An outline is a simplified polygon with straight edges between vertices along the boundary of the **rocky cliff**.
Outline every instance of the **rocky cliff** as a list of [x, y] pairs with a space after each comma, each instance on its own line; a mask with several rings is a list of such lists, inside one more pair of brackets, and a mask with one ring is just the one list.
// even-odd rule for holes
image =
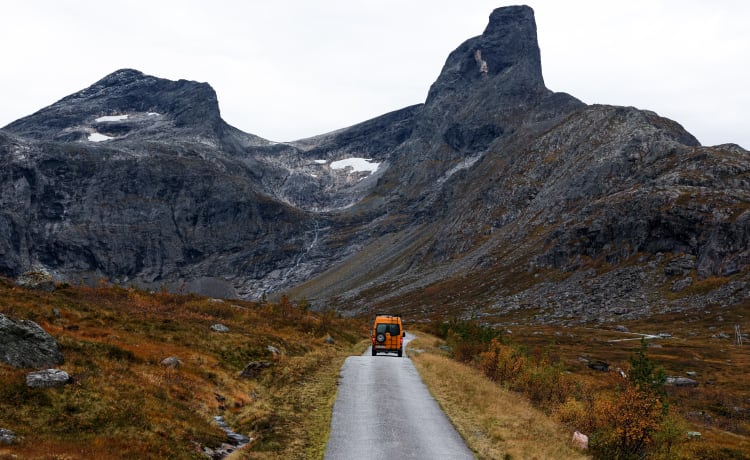
[[215, 92], [207, 84], [159, 79], [125, 69], [0, 130], [0, 271], [11, 277], [35, 268], [69, 281], [102, 277], [120, 283], [195, 290], [214, 295], [253, 297], [283, 291], [350, 312], [387, 308], [422, 316], [435, 312], [478, 312], [489, 317], [519, 310], [539, 321], [587, 321], [648, 314], [656, 309], [687, 308], [718, 302], [728, 305], [745, 300], [749, 262], [748, 152], [735, 145], [704, 147], [678, 123], [632, 107], [588, 106], [568, 94], [552, 92], [544, 86], [533, 11], [526, 6], [495, 9], [483, 34], [466, 41], [450, 54], [424, 102], [332, 133], [280, 145], [232, 128], [221, 119]]

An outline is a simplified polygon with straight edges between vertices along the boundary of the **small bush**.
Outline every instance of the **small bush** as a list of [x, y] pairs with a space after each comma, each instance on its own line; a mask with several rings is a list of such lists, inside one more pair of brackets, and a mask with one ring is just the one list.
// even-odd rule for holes
[[548, 365], [543, 363], [531, 366], [522, 374], [523, 378], [517, 385], [520, 390], [534, 403], [541, 407], [550, 409], [566, 401], [568, 397], [572, 392], [572, 385], [562, 372], [560, 365]]
[[667, 459], [671, 458], [676, 446], [683, 443], [686, 439], [685, 434], [688, 430], [687, 426], [678, 418], [673, 414], [668, 414], [663, 420], [658, 430], [654, 435], [655, 446], [657, 451], [662, 457]]
[[578, 431], [585, 432], [591, 432], [591, 425], [587, 421], [590, 413], [589, 409], [585, 403], [573, 397], [569, 396], [564, 402], [557, 407], [554, 413], [556, 419], [561, 422], [569, 426], [575, 427]]

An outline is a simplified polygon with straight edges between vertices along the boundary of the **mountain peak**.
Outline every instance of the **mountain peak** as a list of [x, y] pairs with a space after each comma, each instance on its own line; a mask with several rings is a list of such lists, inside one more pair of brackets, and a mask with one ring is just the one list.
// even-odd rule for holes
[[546, 92], [541, 69], [541, 61], [533, 9], [527, 6], [511, 6], [495, 9], [490, 16], [489, 22], [483, 34], [466, 41], [450, 54], [438, 78], [431, 88], [427, 100], [428, 104], [456, 91], [464, 91], [468, 87], [491, 84], [495, 93], [503, 94], [507, 96], [523, 97]]
[[92, 85], [9, 125], [5, 129], [16, 134], [36, 139], [75, 140], [85, 139], [102, 117], [113, 116], [141, 118], [149, 114], [159, 116], [160, 121], [168, 121], [176, 127], [190, 130], [200, 135], [216, 135], [223, 125], [220, 114], [216, 92], [209, 84], [185, 80], [174, 81], [147, 75], [135, 69], [120, 69], [106, 76]]
[[103, 78], [94, 85], [113, 86], [145, 78], [148, 77], [142, 72], [134, 69], [124, 68], [113, 72]]
[[533, 8], [526, 6], [513, 6], [495, 9], [490, 16], [489, 22], [478, 44], [484, 59], [487, 63], [489, 75], [496, 75], [516, 66], [516, 71], [512, 75], [524, 77], [527, 85], [544, 86], [542, 74], [540, 52], [537, 39], [537, 32]]

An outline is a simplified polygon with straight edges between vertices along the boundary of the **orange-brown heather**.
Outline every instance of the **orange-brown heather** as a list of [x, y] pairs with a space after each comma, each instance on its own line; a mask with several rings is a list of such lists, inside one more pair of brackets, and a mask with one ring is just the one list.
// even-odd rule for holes
[[[0, 364], [0, 427], [13, 431], [18, 437], [16, 444], [0, 446], [0, 459], [11, 458], [45, 459], [204, 458], [202, 447], [218, 447], [227, 437], [212, 418], [219, 414], [239, 433], [249, 436], [253, 442], [233, 455], [239, 457], [269, 458], [320, 458], [325, 445], [339, 368], [346, 356], [364, 351], [367, 324], [328, 313], [309, 312], [305, 302], [278, 301], [260, 303], [146, 291], [103, 284], [97, 287], [61, 286], [53, 293], [28, 290], [0, 278], [0, 312], [13, 318], [33, 320], [58, 340], [65, 362], [58, 367], [71, 375], [74, 383], [54, 389], [32, 389], [25, 386], [25, 374], [30, 371]], [[239, 374], [248, 362], [274, 360], [267, 346], [278, 348], [282, 355], [256, 378], [239, 378]], [[160, 361], [173, 355], [183, 363], [178, 369], [162, 366]], [[210, 327], [218, 322], [230, 328], [228, 333], [213, 332]], [[329, 334], [335, 343], [325, 342]]]

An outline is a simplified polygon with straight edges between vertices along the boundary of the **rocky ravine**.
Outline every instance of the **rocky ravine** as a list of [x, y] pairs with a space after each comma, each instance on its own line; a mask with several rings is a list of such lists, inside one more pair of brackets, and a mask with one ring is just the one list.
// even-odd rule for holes
[[[677, 123], [634, 107], [589, 106], [564, 93], [552, 92], [544, 86], [533, 12], [528, 6], [495, 9], [483, 34], [468, 40], [452, 52], [424, 102], [335, 132], [281, 145], [238, 130], [221, 121], [216, 95], [208, 84], [160, 79], [125, 69], [0, 130], [0, 271], [12, 277], [36, 268], [68, 281], [104, 277], [120, 283], [200, 291], [211, 295], [253, 297], [284, 291], [350, 312], [387, 308], [422, 316], [433, 311], [478, 311], [486, 315], [525, 311], [544, 321], [605, 321], [624, 315], [640, 316], [656, 309], [684, 308], [744, 301], [747, 281], [749, 224], [748, 152], [736, 145], [704, 147]], [[369, 159], [366, 169], [346, 167], [351, 158]]]

